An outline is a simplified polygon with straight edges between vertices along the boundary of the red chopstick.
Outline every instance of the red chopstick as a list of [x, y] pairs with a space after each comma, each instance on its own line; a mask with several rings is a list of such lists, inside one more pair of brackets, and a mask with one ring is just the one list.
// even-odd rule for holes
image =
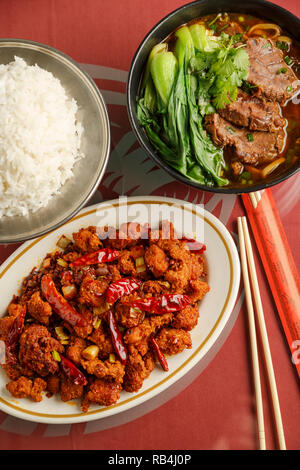
[[256, 243], [279, 315], [283, 328], [292, 356], [292, 362], [294, 363], [300, 379], [300, 355], [299, 350], [300, 342], [300, 279], [278, 211], [270, 189], [267, 189], [262, 192], [243, 194], [242, 198]]

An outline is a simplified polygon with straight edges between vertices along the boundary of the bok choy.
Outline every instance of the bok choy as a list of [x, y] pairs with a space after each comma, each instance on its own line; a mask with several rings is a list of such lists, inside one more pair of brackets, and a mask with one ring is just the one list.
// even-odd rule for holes
[[216, 185], [223, 186], [229, 182], [222, 176], [225, 165], [222, 149], [215, 146], [205, 129], [204, 122], [205, 116], [215, 112], [237, 98], [238, 89], [248, 77], [249, 61], [248, 56], [243, 47], [234, 43], [233, 38], [223, 33], [219, 37], [214, 36], [203, 25], [195, 23], [189, 26], [183, 26], [174, 32], [175, 44], [172, 52], [166, 43], [160, 43], [153, 48], [148, 58], [137, 104], [138, 119], [145, 130], [150, 142], [166, 163], [191, 180], [210, 186]]

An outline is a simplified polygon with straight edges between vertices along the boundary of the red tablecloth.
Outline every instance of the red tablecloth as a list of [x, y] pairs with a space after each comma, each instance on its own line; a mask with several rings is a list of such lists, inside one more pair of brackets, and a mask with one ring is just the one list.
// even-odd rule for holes
[[[94, 79], [103, 93], [110, 113], [113, 148], [106, 174], [91, 203], [116, 197], [120, 194], [133, 195], [164, 195], [188, 200], [192, 202], [205, 202], [205, 207], [219, 217], [235, 236], [237, 229], [235, 223], [236, 217], [243, 214], [243, 207], [239, 198], [234, 196], [219, 196], [200, 192], [174, 181], [163, 170], [149, 171], [153, 166], [142, 150], [134, 146], [135, 140], [130, 128], [125, 105], [125, 84], [130, 63], [136, 48], [147, 32], [158, 20], [176, 8], [188, 2], [177, 0], [126, 1], [116, 0], [2, 0], [0, 4], [0, 29], [2, 37], [30, 39], [54, 46], [72, 57], [84, 66]], [[212, 362], [184, 391], [159, 408], [142, 417], [121, 426], [100, 431], [98, 422], [69, 425], [51, 425], [37, 424], [10, 417], [0, 412], [0, 449], [189, 449], [257, 449], [254, 393], [250, 370], [250, 358], [245, 305], [243, 305], [233, 329], [224, 345]], [[261, 266], [258, 262], [260, 285], [275, 371], [286, 439], [287, 449], [299, 449], [300, 443], [299, 425], [300, 417], [298, 379], [291, 361], [290, 353]], [[300, 223], [300, 174], [272, 190], [298, 267], [300, 259], [299, 237]], [[263, 394], [268, 448], [275, 448], [275, 435], [270, 400], [266, 385], [266, 376], [263, 370]], [[299, 15], [300, 3], [296, 0], [277, 0], [276, 3]], [[0, 247], [0, 262], [6, 259], [16, 246], [1, 246]]]

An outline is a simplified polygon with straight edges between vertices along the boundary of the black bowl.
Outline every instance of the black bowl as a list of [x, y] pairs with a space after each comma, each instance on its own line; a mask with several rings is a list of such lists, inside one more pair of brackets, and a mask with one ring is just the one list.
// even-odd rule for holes
[[129, 72], [127, 84], [127, 106], [129, 118], [134, 132], [141, 146], [157, 165], [165, 170], [176, 179], [190, 186], [203, 190], [219, 193], [246, 193], [261, 190], [279, 183], [285, 180], [297, 172], [300, 168], [300, 163], [290, 168], [284, 173], [273, 179], [252, 186], [230, 188], [213, 186], [209, 187], [192, 181], [187, 178], [165, 163], [156, 150], [152, 147], [144, 130], [138, 121], [136, 109], [137, 101], [141, 80], [147, 60], [149, 54], [154, 45], [162, 41], [179, 26], [197, 18], [214, 13], [225, 12], [229, 12], [244, 13], [276, 23], [291, 35], [295, 39], [300, 43], [300, 21], [295, 15], [280, 7], [264, 0], [245, 0], [242, 2], [235, 2], [228, 0], [199, 0], [183, 6], [172, 12], [155, 25], [143, 40], [133, 58]]

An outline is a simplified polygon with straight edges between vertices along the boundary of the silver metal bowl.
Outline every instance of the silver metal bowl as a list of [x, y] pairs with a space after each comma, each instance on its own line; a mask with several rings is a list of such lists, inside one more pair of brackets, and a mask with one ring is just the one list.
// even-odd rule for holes
[[105, 171], [110, 152], [110, 129], [108, 116], [105, 104], [102, 96], [93, 80], [80, 68], [76, 62], [63, 53], [49, 46], [26, 40], [12, 39], [0, 39], [0, 64], [6, 64], [14, 60], [15, 56], [22, 57], [30, 66], [35, 64], [50, 72], [59, 79], [67, 94], [76, 100], [78, 107], [78, 119], [83, 125], [84, 129], [81, 150], [86, 156], [75, 164], [72, 177], [62, 186], [60, 193], [52, 198], [47, 206], [27, 216], [7, 217], [0, 218], [0, 243], [15, 243], [40, 236], [54, 229], [63, 224], [75, 215], [88, 201], [96, 190]]

